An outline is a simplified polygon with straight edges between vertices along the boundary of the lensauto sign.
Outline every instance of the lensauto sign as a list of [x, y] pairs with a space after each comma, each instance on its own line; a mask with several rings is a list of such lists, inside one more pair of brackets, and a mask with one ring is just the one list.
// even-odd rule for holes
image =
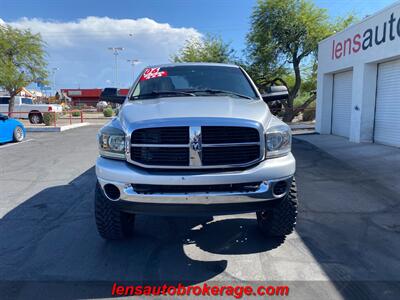
[[333, 40], [332, 45], [331, 60], [336, 60], [349, 55], [356, 54], [360, 51], [364, 51], [374, 47], [381, 46], [387, 42], [392, 41], [396, 39], [400, 39], [400, 17], [396, 17], [394, 13], [392, 13], [389, 19], [382, 24], [378, 24], [373, 28], [367, 28], [364, 32], [360, 32], [356, 34], [352, 37], [339, 41]]

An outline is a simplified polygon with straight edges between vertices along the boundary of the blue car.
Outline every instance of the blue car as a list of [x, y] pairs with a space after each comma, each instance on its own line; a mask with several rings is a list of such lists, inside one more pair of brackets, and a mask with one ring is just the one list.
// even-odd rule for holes
[[26, 132], [23, 124], [17, 120], [9, 117], [0, 113], [0, 143], [3, 143], [12, 141], [19, 142], [23, 140], [25, 136]]

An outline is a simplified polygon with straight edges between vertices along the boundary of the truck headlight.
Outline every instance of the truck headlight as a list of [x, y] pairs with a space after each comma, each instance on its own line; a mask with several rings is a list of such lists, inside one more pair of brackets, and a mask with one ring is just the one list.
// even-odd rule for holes
[[272, 158], [284, 156], [288, 154], [291, 150], [291, 131], [289, 126], [285, 125], [276, 125], [278, 126], [273, 126], [268, 129], [265, 136], [266, 152], [266, 158]]
[[100, 155], [104, 157], [116, 159], [125, 159], [125, 135], [123, 131], [119, 129], [112, 127], [105, 127], [100, 130], [98, 135], [99, 149]]

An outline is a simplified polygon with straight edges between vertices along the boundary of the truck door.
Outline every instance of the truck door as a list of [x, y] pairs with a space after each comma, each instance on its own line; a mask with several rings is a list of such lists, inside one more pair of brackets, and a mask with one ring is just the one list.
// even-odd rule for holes
[[23, 108], [21, 104], [21, 97], [17, 96], [15, 96], [14, 99], [14, 108], [13, 113], [11, 117], [14, 118], [21, 118], [21, 114], [20, 113]]
[[19, 116], [20, 118], [27, 119], [30, 111], [32, 110], [33, 100], [30, 98], [22, 98], [21, 96], [20, 100], [21, 104], [20, 106], [20, 110], [18, 111], [22, 112]]

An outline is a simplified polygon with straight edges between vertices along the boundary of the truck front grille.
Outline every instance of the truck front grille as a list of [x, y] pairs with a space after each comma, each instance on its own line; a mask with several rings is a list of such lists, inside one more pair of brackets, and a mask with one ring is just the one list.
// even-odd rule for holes
[[178, 127], [169, 127], [143, 128], [133, 131], [131, 138], [131, 163], [150, 168], [171, 168], [192, 169], [213, 168], [244, 167], [255, 163], [262, 159], [264, 149], [261, 145], [261, 140], [259, 130], [251, 127], [229, 126], [180, 126]]

